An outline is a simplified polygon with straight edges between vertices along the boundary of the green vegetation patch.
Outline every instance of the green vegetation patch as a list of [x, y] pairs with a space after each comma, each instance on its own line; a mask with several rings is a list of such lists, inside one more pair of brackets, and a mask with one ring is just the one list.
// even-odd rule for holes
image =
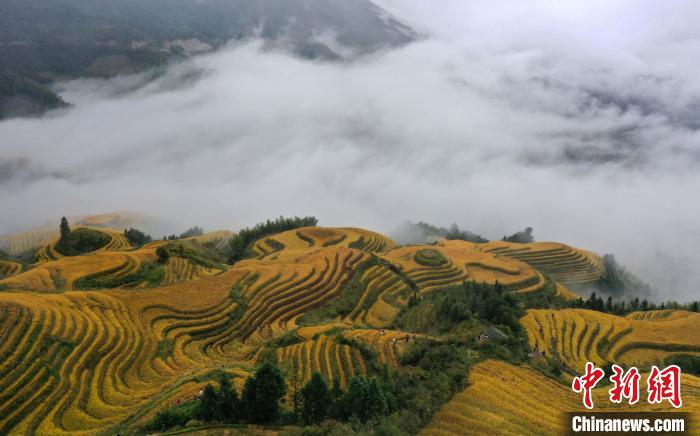
[[365, 247], [366, 243], [365, 239], [363, 235], [361, 235], [357, 240], [353, 241], [348, 244], [349, 248], [358, 249], [362, 249]]
[[130, 274], [122, 276], [114, 276], [115, 272], [122, 268], [121, 266], [114, 269], [86, 276], [79, 279], [74, 282], [74, 288], [80, 290], [110, 288], [125, 287], [133, 287], [145, 281], [151, 286], [158, 286], [164, 277], [165, 271], [162, 265], [155, 263], [145, 263], [136, 271]]
[[345, 240], [348, 237], [346, 236], [348, 235], [344, 234], [339, 237], [335, 239], [324, 242], [323, 245], [325, 247], [333, 246], [338, 244]]
[[673, 365], [677, 365], [682, 368], [682, 371], [696, 376], [700, 376], [700, 356], [696, 355], [686, 354], [678, 354], [667, 357], [664, 361], [665, 366]]
[[371, 256], [369, 259], [361, 263], [355, 271], [351, 280], [345, 284], [337, 296], [331, 300], [324, 304], [307, 312], [298, 319], [298, 325], [311, 325], [327, 323], [332, 321], [338, 317], [345, 317], [355, 308], [364, 293], [366, 289], [367, 285], [362, 279], [365, 272], [373, 266], [379, 265], [381, 261], [377, 256]]
[[274, 239], [270, 238], [269, 238], [265, 240], [266, 244], [270, 247], [275, 251], [279, 251], [284, 250], [285, 246], [280, 242]]
[[[176, 256], [190, 260], [199, 265], [209, 268], [226, 269], [225, 260], [221, 252], [214, 247], [192, 240], [180, 240], [165, 244], [158, 249], [167, 254], [166, 258], [172, 256]], [[158, 256], [162, 258], [161, 254]]]
[[98, 230], [87, 228], [79, 228], [69, 232], [68, 234], [64, 236], [56, 243], [55, 247], [58, 252], [65, 256], [74, 256], [91, 252], [99, 249], [108, 244], [112, 240], [111, 236]]
[[297, 237], [305, 242], [310, 246], [308, 247], [313, 247], [315, 244], [315, 240], [311, 238], [302, 232], [301, 231], [297, 231], [296, 233]]
[[429, 267], [438, 267], [447, 264], [448, 260], [439, 251], [432, 249], [422, 249], [415, 252], [414, 259], [418, 264]]
[[173, 355], [174, 345], [176, 344], [172, 340], [164, 339], [165, 340], [160, 340], [157, 344], [156, 356], [164, 360]]

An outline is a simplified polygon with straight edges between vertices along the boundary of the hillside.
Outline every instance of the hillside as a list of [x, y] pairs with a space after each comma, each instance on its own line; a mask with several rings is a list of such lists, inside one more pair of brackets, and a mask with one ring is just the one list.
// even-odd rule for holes
[[[32, 252], [42, 246], [46, 246], [54, 242], [59, 236], [59, 231], [54, 223], [59, 221], [57, 218], [55, 221], [47, 225], [16, 233], [6, 234], [0, 235], [0, 251], [3, 251], [12, 256], [18, 256]], [[73, 226], [77, 227], [81, 226], [109, 230], [113, 232], [120, 232], [131, 227], [135, 227], [140, 228], [148, 224], [148, 218], [134, 212], [126, 211], [120, 211], [104, 214], [69, 217], [68, 220]]]
[[[700, 314], [679, 310], [636, 312], [623, 316], [567, 307], [578, 299], [566, 285], [574, 285], [598, 263], [595, 254], [558, 244], [479, 244], [463, 241], [443, 241], [435, 245], [401, 246], [380, 233], [357, 228], [304, 227], [261, 237], [249, 245], [249, 256], [229, 266], [222, 263], [230, 233], [221, 231], [189, 238], [152, 242], [134, 248], [114, 227], [131, 224], [111, 216], [85, 218], [81, 224], [112, 236], [108, 245], [80, 256], [61, 256], [50, 241], [38, 248], [36, 263], [0, 262], [0, 434], [145, 434], [165, 416], [177, 417], [199, 406], [198, 392], [227, 376], [240, 394], [266, 364], [276, 365], [287, 383], [280, 422], [296, 425], [291, 413], [295, 390], [319, 373], [326, 383], [349, 395], [362, 382], [383, 392], [383, 411], [374, 419], [398, 418], [397, 432], [435, 434], [477, 432], [498, 421], [498, 434], [539, 434], [533, 417], [583, 407], [567, 386], [573, 370], [579, 371], [584, 362], [636, 364], [645, 369], [675, 356], [700, 354], [698, 337], [687, 332], [699, 331]], [[690, 411], [699, 408], [697, 376], [684, 378], [684, 401]], [[521, 388], [518, 406], [495, 395], [493, 386], [509, 393]], [[550, 434], [559, 430], [553, 414], [543, 428]], [[563, 373], [548, 372], [552, 360], [568, 367]], [[531, 356], [534, 348], [546, 350], [545, 358]], [[538, 392], [538, 400], [525, 396], [527, 392]]]
[[[486, 361], [474, 367], [470, 373], [470, 386], [441, 408], [422, 435], [452, 435], [475, 434], [520, 435], [565, 434], [568, 430], [560, 416], [562, 412], [578, 410], [581, 406], [578, 400], [573, 396], [569, 387], [555, 382], [538, 372], [526, 367], [515, 366], [499, 361]], [[690, 405], [684, 411], [697, 412], [700, 405], [700, 378], [692, 376], [684, 376], [682, 381], [686, 398], [691, 398]], [[594, 404], [605, 405], [596, 409], [602, 412], [627, 411], [628, 405], [613, 405], [607, 401], [609, 387], [600, 387], [593, 391]], [[635, 410], [642, 412], [651, 411], [673, 411], [673, 407], [643, 404]], [[508, 392], [507, 398], [497, 393]]]
[[184, 0], [126, 0], [89, 2], [81, 0], [48, 1], [44, 0], [7, 0], [0, 3], [0, 118], [36, 114], [65, 104], [49, 87], [56, 80], [80, 77], [107, 77], [125, 73], [133, 73], [164, 64], [171, 58], [180, 58], [213, 50], [232, 40], [237, 41], [259, 37], [271, 46], [282, 47], [303, 58], [339, 60], [406, 43], [414, 39], [414, 32], [367, 0], [349, 2], [337, 0], [310, 1], [302, 0], [275, 1], [219, 0], [196, 1]]

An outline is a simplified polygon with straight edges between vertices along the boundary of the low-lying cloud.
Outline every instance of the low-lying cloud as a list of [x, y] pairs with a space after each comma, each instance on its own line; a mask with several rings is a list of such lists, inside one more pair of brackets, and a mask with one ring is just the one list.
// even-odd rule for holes
[[79, 80], [58, 85], [64, 98], [75, 106], [41, 118], [0, 122], [0, 233], [55, 216], [132, 209], [185, 224], [234, 229], [277, 214], [315, 214], [323, 225], [363, 226], [389, 232], [406, 219], [451, 224], [494, 238], [530, 225], [538, 240], [560, 240], [602, 253], [611, 252], [671, 298], [697, 298], [700, 281], [700, 206], [696, 200], [700, 187], [700, 92], [698, 8], [688, 2], [566, 2], [541, 2], [527, 9], [515, 2], [495, 7], [483, 2], [426, 3], [384, 0], [382, 4], [427, 35], [409, 46], [346, 63], [311, 62], [265, 48], [256, 40], [168, 67], [158, 78], [148, 74], [103, 80]]

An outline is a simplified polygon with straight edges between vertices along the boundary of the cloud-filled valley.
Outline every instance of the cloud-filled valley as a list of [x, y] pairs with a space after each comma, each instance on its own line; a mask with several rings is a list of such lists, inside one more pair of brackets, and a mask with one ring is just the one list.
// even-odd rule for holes
[[267, 48], [261, 41], [235, 42], [218, 51], [173, 64], [159, 72], [105, 79], [83, 79], [57, 84], [57, 91], [74, 106], [37, 118], [0, 121], [0, 233], [43, 222], [54, 216], [133, 209], [185, 225], [235, 229], [276, 215], [317, 215], [322, 225], [361, 226], [389, 233], [406, 219], [452, 224], [495, 238], [531, 225], [538, 240], [557, 240], [601, 253], [611, 253], [670, 298], [689, 299], [700, 289], [700, 204], [700, 119], [700, 32], [695, 25], [700, 9], [684, 2], [645, 3], [656, 24], [632, 2], [572, 2], [568, 8], [543, 1], [527, 12], [522, 6], [490, 6], [483, 2], [446, 2], [428, 14], [419, 2], [385, 1], [381, 4], [424, 35], [417, 42], [344, 62], [312, 61]]

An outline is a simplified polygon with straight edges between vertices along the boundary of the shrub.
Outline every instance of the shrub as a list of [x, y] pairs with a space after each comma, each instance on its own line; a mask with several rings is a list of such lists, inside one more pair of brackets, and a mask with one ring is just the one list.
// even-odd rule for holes
[[419, 264], [424, 266], [433, 267], [438, 267], [447, 264], [448, 261], [439, 251], [431, 249], [421, 249], [416, 252], [414, 256], [414, 260]]
[[91, 252], [101, 248], [108, 244], [112, 238], [108, 234], [94, 229], [86, 228], [79, 228], [69, 232], [57, 242], [55, 247], [58, 252], [66, 256], [73, 256]]
[[168, 260], [170, 256], [168, 250], [163, 247], [158, 247], [156, 250], [156, 255], [158, 256], [160, 263], [164, 263]]
[[147, 431], [162, 431], [177, 426], [184, 426], [191, 420], [197, 418], [198, 402], [193, 401], [185, 403], [176, 407], [158, 412], [143, 428]]
[[[193, 240], [182, 240], [175, 242], [171, 242], [163, 245], [156, 250], [156, 253], [159, 257], [164, 256], [163, 251], [167, 252], [167, 257], [176, 256], [190, 260], [195, 263], [208, 268], [214, 268], [223, 269], [222, 263], [226, 260], [219, 251], [213, 247], [205, 245]], [[159, 254], [159, 249], [162, 249]]]
[[74, 282], [74, 289], [87, 289], [114, 288], [122, 286], [134, 286], [146, 281], [152, 286], [158, 285], [163, 279], [165, 272], [163, 266], [155, 263], [144, 263], [133, 273], [121, 276], [114, 276], [114, 269], [105, 272], [82, 277]]
[[146, 244], [152, 240], [151, 236], [135, 228], [124, 229], [124, 235], [127, 239], [131, 245], [138, 246]]

